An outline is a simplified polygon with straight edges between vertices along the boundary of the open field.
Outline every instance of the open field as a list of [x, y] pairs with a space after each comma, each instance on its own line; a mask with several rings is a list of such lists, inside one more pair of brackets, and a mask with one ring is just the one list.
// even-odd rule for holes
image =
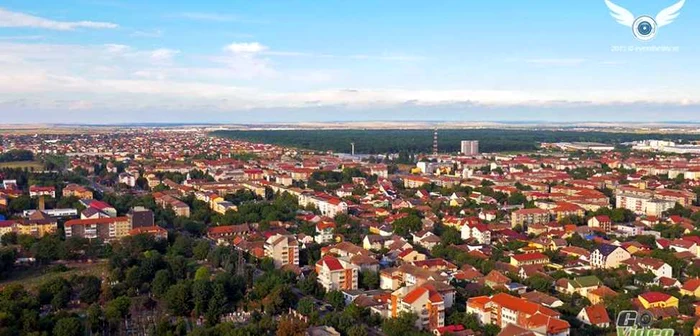
[[40, 161], [20, 161], [4, 162], [0, 162], [0, 168], [25, 169], [29, 170], [38, 171], [44, 170], [44, 164]]
[[0, 288], [13, 284], [22, 284], [25, 288], [34, 289], [42, 283], [48, 280], [58, 277], [62, 277], [67, 279], [74, 275], [93, 275], [101, 278], [107, 270], [107, 261], [97, 261], [90, 263], [70, 263], [65, 265], [70, 269], [65, 272], [49, 272], [48, 269], [52, 266], [34, 267], [29, 267], [25, 269], [18, 269], [12, 272], [10, 277], [0, 280]]
[[[317, 150], [329, 150], [346, 153], [350, 152], [350, 143], [354, 141], [357, 154], [376, 154], [395, 153], [402, 151], [417, 153], [431, 152], [433, 140], [433, 129], [414, 130], [394, 129], [392, 130], [259, 130], [215, 131], [210, 134], [216, 136]], [[460, 140], [480, 140], [480, 152], [519, 152], [536, 150], [540, 142], [597, 142], [615, 144], [645, 139], [698, 140], [700, 136], [695, 134], [674, 134], [652, 133], [646, 134], [602, 132], [598, 131], [552, 130], [460, 129], [439, 129], [439, 151], [443, 153], [460, 151]]]

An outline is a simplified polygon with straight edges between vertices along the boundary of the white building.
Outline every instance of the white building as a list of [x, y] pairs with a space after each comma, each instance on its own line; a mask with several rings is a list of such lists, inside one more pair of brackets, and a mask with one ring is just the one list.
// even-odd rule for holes
[[272, 259], [276, 268], [279, 268], [286, 265], [292, 265], [299, 266], [299, 249], [297, 239], [292, 235], [286, 235], [276, 234], [266, 239], [264, 246], [265, 256]]
[[315, 268], [317, 275], [317, 282], [328, 291], [337, 290], [354, 290], [358, 289], [358, 283], [360, 267], [353, 264], [343, 259], [328, 255], [324, 257], [316, 263]]
[[478, 155], [479, 153], [479, 141], [473, 140], [463, 140], [460, 147], [462, 151], [460, 151], [462, 155], [471, 156]]

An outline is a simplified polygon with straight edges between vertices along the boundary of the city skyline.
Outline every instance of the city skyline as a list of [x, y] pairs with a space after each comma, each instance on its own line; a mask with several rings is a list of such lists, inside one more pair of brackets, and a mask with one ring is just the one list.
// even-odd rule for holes
[[[611, 17], [604, 0], [573, 3], [542, 1], [535, 4], [512, 1], [467, 3], [449, 0], [438, 5], [414, 1], [373, 3], [366, 1], [338, 3], [219, 2], [179, 3], [81, 0], [65, 3], [6, 1], [0, 8], [0, 113], [5, 123], [73, 123], [96, 124], [144, 122], [190, 122], [231, 123], [383, 120], [512, 121], [581, 122], [586, 121], [698, 121], [700, 103], [696, 97], [700, 87], [694, 60], [700, 56], [693, 37], [700, 29], [693, 21], [700, 11], [693, 2], [686, 3], [674, 23], [660, 29], [654, 41], [639, 42]], [[627, 0], [614, 2], [637, 14], [653, 14], [677, 2], [668, 0], [641, 3]]]

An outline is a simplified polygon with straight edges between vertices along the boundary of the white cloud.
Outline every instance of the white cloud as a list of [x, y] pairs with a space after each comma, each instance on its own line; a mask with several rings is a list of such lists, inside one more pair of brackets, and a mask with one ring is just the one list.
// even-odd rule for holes
[[224, 50], [229, 52], [243, 54], [253, 54], [262, 52], [267, 50], [269, 48], [257, 42], [246, 43], [245, 42], [241, 43], [232, 43], [223, 48]]
[[129, 46], [120, 44], [105, 44], [105, 45], [107, 52], [116, 54], [120, 54], [130, 50], [131, 49]]
[[111, 29], [118, 28], [117, 24], [107, 22], [85, 21], [57, 21], [18, 12], [15, 12], [0, 8], [0, 27], [18, 27], [37, 28], [57, 30], [72, 30], [77, 28], [100, 29]]
[[[179, 50], [165, 48], [148, 50], [120, 44], [86, 46], [82, 45], [0, 42], [0, 104], [21, 104], [39, 109], [48, 108], [133, 111], [140, 108], [194, 110], [204, 105], [211, 106], [211, 111], [228, 111], [265, 108], [343, 107], [360, 109], [413, 107], [456, 106], [464, 105], [529, 107], [568, 106], [585, 104], [612, 106], [641, 103], [694, 105], [700, 103], [695, 88], [690, 86], [676, 90], [646, 90], [642, 88], [611, 90], [580, 90], [575, 88], [551, 90], [524, 87], [520, 89], [510, 88], [489, 90], [453, 89], [434, 90], [421, 88], [420, 83], [411, 83], [402, 89], [374, 88], [366, 82], [359, 81], [351, 86], [345, 81], [339, 81], [334, 70], [304, 69], [289, 69], [265, 59], [267, 47], [257, 42], [229, 45], [217, 55], [199, 56], [198, 66], [186, 66], [178, 56]], [[185, 54], [182, 60], [194, 56]]]
[[161, 48], [162, 49], [158, 49], [151, 51], [150, 55], [150, 59], [155, 63], [170, 62], [174, 56], [180, 53], [180, 51], [171, 49]]

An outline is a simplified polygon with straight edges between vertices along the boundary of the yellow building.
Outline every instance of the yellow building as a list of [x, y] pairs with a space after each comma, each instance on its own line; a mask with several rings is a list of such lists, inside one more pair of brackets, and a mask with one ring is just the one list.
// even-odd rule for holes
[[664, 293], [658, 292], [648, 292], [638, 296], [638, 299], [645, 309], [655, 308], [678, 307], [679, 301], [678, 299], [670, 295]]
[[698, 298], [700, 298], [700, 278], [693, 278], [695, 279], [690, 279], [686, 281], [683, 285], [680, 290], [680, 295], [694, 296]]

